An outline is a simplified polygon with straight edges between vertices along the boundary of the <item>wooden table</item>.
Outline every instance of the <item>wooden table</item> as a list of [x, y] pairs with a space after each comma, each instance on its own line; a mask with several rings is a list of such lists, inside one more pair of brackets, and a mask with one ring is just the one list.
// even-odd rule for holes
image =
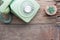
[[[52, 1], [54, 2], [47, 2], [47, 0], [36, 0], [41, 6], [41, 10], [40, 8], [37, 14], [30, 23], [27, 24], [22, 21], [22, 20], [15, 16], [14, 15], [13, 20], [11, 24], [4, 24], [0, 23], [0, 40], [60, 40], [59, 37], [60, 39], [60, 14], [59, 10], [58, 11], [56, 15], [52, 16], [47, 16], [45, 13], [44, 9], [46, 5], [53, 5], [57, 2]], [[59, 6], [56, 7], [59, 9], [59, 7]]]

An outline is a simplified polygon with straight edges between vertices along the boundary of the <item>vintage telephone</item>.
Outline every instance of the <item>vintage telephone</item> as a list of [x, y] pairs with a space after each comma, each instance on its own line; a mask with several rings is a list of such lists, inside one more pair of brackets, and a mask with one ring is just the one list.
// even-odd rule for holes
[[[40, 7], [38, 3], [34, 0], [2, 0], [3, 2], [0, 6], [0, 21], [4, 22], [5, 23], [10, 23], [12, 21], [12, 17], [11, 14], [8, 13], [11, 11], [13, 13], [20, 18], [27, 23], [31, 21], [31, 19], [35, 16], [37, 12]], [[2, 15], [3, 14], [8, 14], [8, 18], [7, 19], [9, 20], [4, 19]], [[9, 8], [9, 6], [10, 6], [10, 7]], [[10, 10], [10, 9], [11, 9], [12, 10]]]
[[[34, 0], [2, 0], [2, 4], [0, 4], [0, 21], [2, 21], [4, 23], [10, 23], [12, 20], [12, 15], [9, 13], [11, 12], [15, 15], [23, 20], [24, 22], [29, 23], [33, 18], [36, 14], [40, 7], [40, 5]], [[54, 15], [57, 11], [56, 7], [54, 6], [47, 6], [46, 8], [48, 9], [45, 10], [48, 15]], [[3, 14], [6, 14], [8, 17], [6, 20], [3, 16]], [[56, 10], [56, 11], [55, 12], [55, 10]]]
[[31, 19], [35, 16], [37, 12], [40, 7], [40, 5], [34, 0], [14, 0], [14, 2], [12, 2], [12, 4], [10, 6], [15, 15], [17, 16], [27, 23], [31, 21]]

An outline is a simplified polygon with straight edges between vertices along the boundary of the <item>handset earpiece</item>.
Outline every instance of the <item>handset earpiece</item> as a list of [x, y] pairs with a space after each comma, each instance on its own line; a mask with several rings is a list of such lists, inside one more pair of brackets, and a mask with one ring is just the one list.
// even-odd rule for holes
[[[0, 6], [0, 12], [2, 12], [3, 13], [7, 8], [10, 4], [12, 0], [2, 0], [3, 2]], [[8, 11], [8, 10], [7, 9], [7, 11]]]

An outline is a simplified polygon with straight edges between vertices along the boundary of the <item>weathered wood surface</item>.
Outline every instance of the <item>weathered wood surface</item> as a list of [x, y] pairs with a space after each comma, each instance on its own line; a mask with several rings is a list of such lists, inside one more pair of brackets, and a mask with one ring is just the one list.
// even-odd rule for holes
[[[46, 5], [51, 5], [55, 4], [54, 0], [53, 2], [45, 2], [49, 0], [36, 0], [41, 6], [41, 8], [38, 12], [37, 14], [30, 23], [26, 24], [20, 19], [14, 16], [12, 23], [7, 25], [5, 24], [0, 23], [0, 40], [60, 40], [59, 37], [60, 39], [60, 13], [58, 12], [57, 11], [57, 15], [53, 16], [47, 16], [45, 13], [44, 9]], [[57, 8], [59, 9], [58, 6]], [[59, 11], [59, 10], [58, 9], [58, 11]]]

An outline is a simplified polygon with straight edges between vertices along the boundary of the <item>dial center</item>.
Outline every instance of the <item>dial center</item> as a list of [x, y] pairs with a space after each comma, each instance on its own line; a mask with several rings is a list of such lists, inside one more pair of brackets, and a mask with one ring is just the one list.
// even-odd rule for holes
[[28, 13], [32, 11], [32, 7], [29, 5], [28, 5], [24, 7], [24, 11]]

